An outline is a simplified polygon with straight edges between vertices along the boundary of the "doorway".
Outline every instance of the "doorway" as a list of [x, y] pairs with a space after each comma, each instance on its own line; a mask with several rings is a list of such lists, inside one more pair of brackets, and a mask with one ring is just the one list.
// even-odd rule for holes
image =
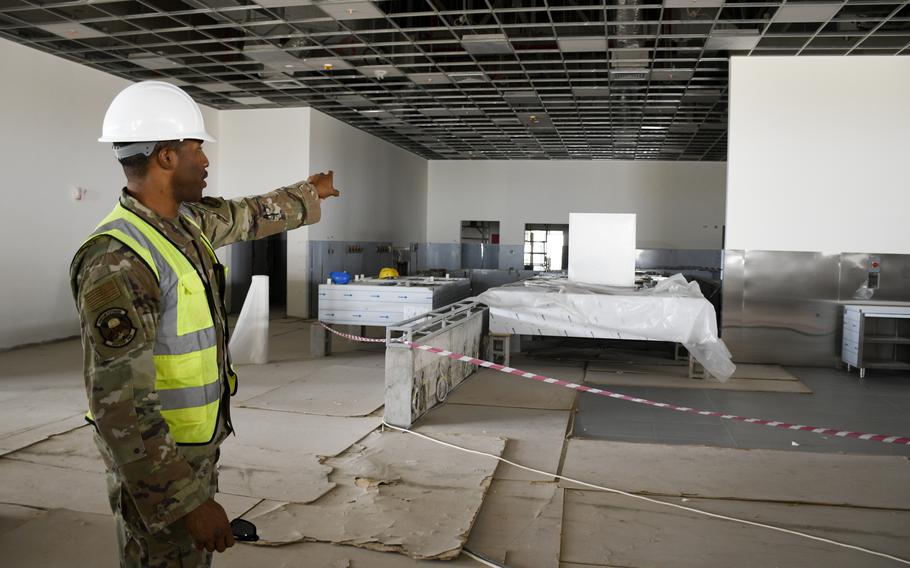
[[524, 251], [524, 270], [543, 271], [549, 271], [568, 270], [568, 234], [569, 226], [565, 224], [526, 224], [525, 228]]

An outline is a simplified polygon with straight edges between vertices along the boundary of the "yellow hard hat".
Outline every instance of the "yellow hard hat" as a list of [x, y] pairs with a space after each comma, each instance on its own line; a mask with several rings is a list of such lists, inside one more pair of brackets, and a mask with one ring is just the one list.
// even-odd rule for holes
[[379, 276], [380, 279], [388, 279], [397, 278], [400, 276], [398, 270], [390, 267], [386, 267], [381, 269]]

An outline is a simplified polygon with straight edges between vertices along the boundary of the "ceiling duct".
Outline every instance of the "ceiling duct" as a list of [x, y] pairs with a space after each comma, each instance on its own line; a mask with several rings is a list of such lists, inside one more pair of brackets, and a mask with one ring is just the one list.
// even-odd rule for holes
[[616, 44], [621, 48], [641, 48], [641, 39], [624, 37], [622, 36], [639, 36], [641, 33], [641, 11], [639, 7], [640, 0], [616, 0], [616, 4], [621, 8], [616, 11], [616, 26], [618, 39]]

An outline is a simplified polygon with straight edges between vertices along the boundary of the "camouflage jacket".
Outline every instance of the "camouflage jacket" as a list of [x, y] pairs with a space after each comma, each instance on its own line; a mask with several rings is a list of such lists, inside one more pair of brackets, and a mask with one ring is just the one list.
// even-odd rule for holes
[[[154, 274], [132, 250], [113, 238], [101, 235], [79, 249], [71, 265], [71, 286], [81, 322], [86, 392], [95, 423], [96, 437], [108, 470], [114, 474], [134, 502], [145, 525], [151, 531], [161, 530], [212, 497], [205, 469], [213, 466], [216, 449], [231, 431], [227, 388], [222, 380], [222, 408], [216, 433], [209, 445], [176, 445], [169, 433], [155, 389], [156, 375], [153, 354], [162, 296]], [[263, 195], [233, 200], [207, 197], [196, 203], [182, 205], [178, 219], [164, 219], [123, 191], [119, 202], [158, 229], [189, 259], [212, 290], [220, 376], [224, 377], [229, 360], [222, 266], [214, 263], [201, 242], [200, 228], [216, 249], [239, 241], [254, 240], [319, 221], [320, 203], [313, 186], [304, 181]], [[117, 336], [95, 323], [114, 308], [120, 316]], [[191, 218], [198, 227], [183, 217]]]

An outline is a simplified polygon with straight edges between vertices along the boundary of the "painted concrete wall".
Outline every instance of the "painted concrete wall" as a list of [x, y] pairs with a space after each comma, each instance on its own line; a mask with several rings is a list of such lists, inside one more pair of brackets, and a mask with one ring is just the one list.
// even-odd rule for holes
[[720, 248], [724, 221], [725, 163], [626, 161], [433, 161], [429, 165], [429, 192], [427, 212], [427, 241], [437, 243], [457, 243], [460, 237], [460, 221], [465, 220], [500, 221], [501, 243], [506, 244], [523, 244], [525, 223], [568, 223], [569, 212], [638, 213], [638, 248], [674, 248], [701, 249]]
[[[309, 134], [311, 111], [308, 107], [285, 109], [260, 109], [220, 111], [220, 144], [217, 168], [221, 181], [221, 195], [232, 198], [263, 193], [309, 178]], [[287, 233], [287, 289], [288, 313], [295, 315], [305, 314], [307, 309], [307, 280], [309, 227], [303, 227]], [[235, 249], [225, 256], [233, 264], [230, 277], [234, 290], [246, 290], [251, 277], [251, 259], [249, 246], [241, 244], [229, 247]], [[242, 279], [243, 285], [237, 285]]]
[[335, 181], [343, 196], [335, 200], [331, 200], [323, 210], [323, 221], [309, 230], [312, 240], [371, 241], [389, 241], [401, 246], [423, 240], [426, 230], [427, 178], [427, 160], [315, 110], [312, 114], [310, 136], [310, 165], [313, 172], [331, 170], [335, 171]]
[[[113, 155], [110, 145], [97, 142], [104, 114], [113, 97], [130, 82], [5, 40], [0, 39], [0, 75], [4, 80], [0, 92], [0, 169], [3, 173], [4, 220], [0, 224], [0, 265], [3, 269], [0, 297], [0, 348], [78, 335], [78, 321], [69, 286], [69, 264], [75, 251], [95, 226], [113, 207], [125, 182], [122, 170]], [[215, 111], [204, 109], [207, 127], [218, 138], [218, 121]], [[83, 201], [75, 201], [70, 194], [76, 186], [88, 189]], [[217, 157], [217, 144], [206, 144], [210, 156]], [[211, 171], [210, 187], [218, 186], [218, 173]]]

